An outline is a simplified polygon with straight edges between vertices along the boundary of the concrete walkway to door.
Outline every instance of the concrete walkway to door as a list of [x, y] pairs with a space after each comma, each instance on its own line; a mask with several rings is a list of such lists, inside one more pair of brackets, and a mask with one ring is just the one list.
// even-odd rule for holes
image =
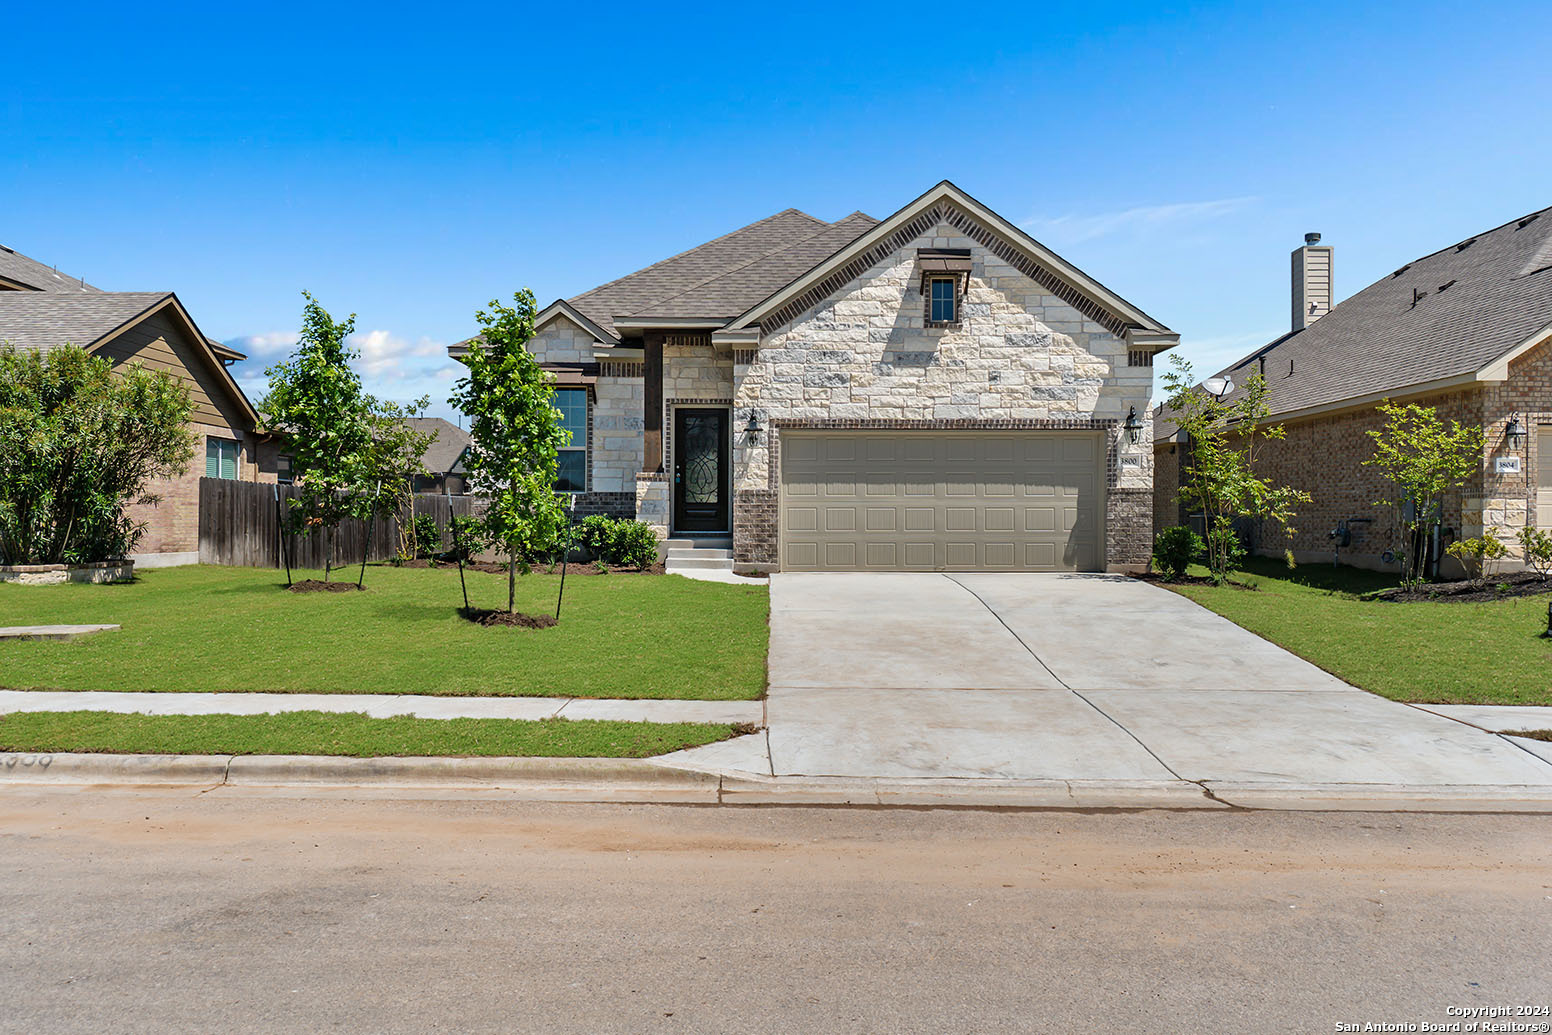
[[1172, 592], [1130, 578], [1105, 575], [903, 573], [895, 574], [779, 574], [772, 577], [768, 739], [771, 776], [1038, 781], [1171, 781], [1240, 788], [1334, 785], [1552, 788], [1552, 765], [1506, 740], [1450, 719], [1368, 694]]

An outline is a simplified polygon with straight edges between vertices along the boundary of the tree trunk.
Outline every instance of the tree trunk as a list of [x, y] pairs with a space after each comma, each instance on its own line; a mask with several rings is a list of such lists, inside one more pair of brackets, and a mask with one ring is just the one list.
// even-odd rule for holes
[[508, 610], [509, 614], [515, 610], [515, 553], [509, 553], [509, 589]]

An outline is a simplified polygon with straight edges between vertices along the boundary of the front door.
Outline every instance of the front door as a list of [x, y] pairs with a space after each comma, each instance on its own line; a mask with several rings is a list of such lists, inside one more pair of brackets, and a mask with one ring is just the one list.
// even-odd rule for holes
[[673, 523], [675, 532], [726, 532], [730, 529], [729, 516], [730, 475], [729, 412], [725, 409], [679, 408], [674, 411], [673, 442], [674, 470]]

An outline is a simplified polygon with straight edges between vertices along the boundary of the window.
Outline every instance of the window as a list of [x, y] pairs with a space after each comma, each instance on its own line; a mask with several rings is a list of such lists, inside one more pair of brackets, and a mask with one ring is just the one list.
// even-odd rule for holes
[[292, 484], [294, 480], [293, 458], [288, 455], [279, 455], [277, 459], [277, 481], [281, 484]]
[[956, 318], [955, 309], [955, 281], [951, 278], [932, 278], [930, 282], [930, 297], [929, 320], [935, 323], [954, 323]]
[[206, 468], [205, 477], [229, 480], [235, 480], [238, 476], [238, 443], [234, 440], [206, 437]]
[[558, 476], [555, 489], [561, 492], [582, 492], [586, 490], [586, 470], [588, 422], [587, 417], [587, 388], [559, 388], [554, 391], [554, 407], [561, 412], [561, 426], [571, 433], [570, 443], [558, 451]]

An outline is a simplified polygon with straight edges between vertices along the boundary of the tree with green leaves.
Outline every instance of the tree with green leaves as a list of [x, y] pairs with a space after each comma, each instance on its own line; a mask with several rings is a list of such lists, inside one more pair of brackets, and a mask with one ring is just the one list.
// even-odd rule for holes
[[509, 579], [508, 612], [515, 608], [515, 579], [519, 567], [526, 574], [535, 560], [562, 548], [567, 527], [566, 513], [554, 487], [558, 473], [557, 450], [569, 441], [569, 433], [560, 424], [561, 415], [553, 404], [553, 381], [526, 349], [533, 336], [537, 306], [532, 292], [526, 288], [516, 294], [511, 308], [493, 300], [488, 309], [475, 315], [483, 330], [465, 356], [466, 375], [458, 381], [450, 403], [470, 418], [471, 445], [464, 461], [476, 490], [489, 500], [480, 525], [486, 544], [507, 554]]
[[1386, 400], [1376, 408], [1385, 419], [1384, 428], [1367, 431], [1375, 445], [1375, 454], [1363, 464], [1376, 467], [1391, 489], [1390, 496], [1375, 503], [1393, 508], [1401, 540], [1397, 552], [1401, 562], [1402, 585], [1414, 585], [1423, 581], [1428, 535], [1441, 520], [1444, 497], [1480, 470], [1484, 440], [1482, 428], [1462, 426], [1458, 421], [1442, 422], [1435, 408], [1414, 404], [1399, 405]]
[[1311, 500], [1309, 494], [1256, 475], [1255, 460], [1259, 444], [1284, 439], [1284, 427], [1265, 423], [1269, 413], [1266, 380], [1259, 374], [1251, 374], [1244, 387], [1244, 394], [1231, 401], [1195, 383], [1190, 364], [1176, 355], [1164, 380], [1173, 417], [1187, 440], [1187, 455], [1182, 458], [1179, 499], [1204, 514], [1209, 573], [1214, 582], [1224, 582], [1243, 554], [1234, 525], [1235, 518], [1251, 518], [1278, 522], [1290, 536], [1297, 507]]
[[189, 386], [172, 375], [134, 363], [116, 373], [108, 360], [70, 345], [47, 352], [0, 347], [0, 564], [87, 563], [127, 557], [143, 535], [147, 525], [132, 521], [125, 512], [129, 505], [156, 503], [161, 498], [147, 488], [153, 480], [183, 474], [194, 455], [195, 439], [188, 429], [192, 408]]
[[268, 427], [285, 434], [300, 496], [291, 500], [294, 526], [302, 534], [322, 534], [325, 538], [325, 582], [329, 579], [333, 564], [333, 545], [339, 523], [347, 517], [364, 517], [371, 506], [373, 445], [377, 411], [375, 400], [363, 391], [359, 375], [350, 366], [357, 353], [346, 343], [355, 326], [355, 314], [338, 322], [306, 291], [303, 322], [297, 346], [291, 357], [267, 369], [269, 391], [258, 407]]

